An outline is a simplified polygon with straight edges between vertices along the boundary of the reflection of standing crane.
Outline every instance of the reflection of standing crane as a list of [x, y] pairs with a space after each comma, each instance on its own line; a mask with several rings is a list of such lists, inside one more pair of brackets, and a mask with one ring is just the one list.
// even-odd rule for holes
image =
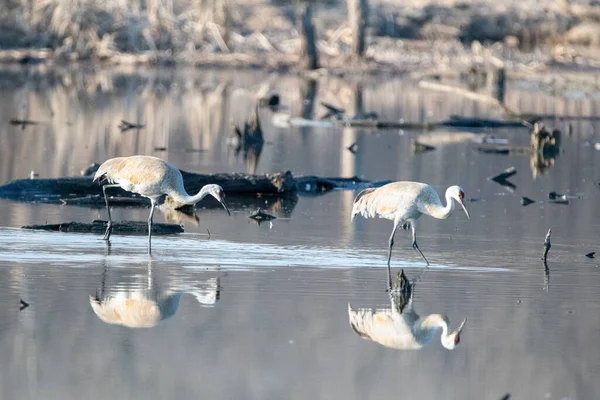
[[[390, 290], [391, 309], [353, 309], [348, 303], [349, 322], [354, 331], [363, 338], [372, 340], [384, 346], [397, 349], [419, 349], [432, 340], [438, 330], [442, 328], [441, 341], [442, 345], [452, 351], [460, 341], [460, 335], [466, 322], [466, 317], [457, 329], [449, 334], [449, 321], [446, 316], [439, 314], [431, 314], [422, 318], [413, 310], [413, 291], [402, 270], [400, 277], [409, 286], [407, 291], [398, 296], [394, 295], [394, 291]], [[403, 295], [409, 296], [407, 300]]]
[[139, 194], [150, 199], [151, 203], [151, 208], [148, 220], [148, 251], [151, 252], [151, 242], [152, 220], [155, 207], [159, 198], [167, 195], [177, 202], [183, 205], [194, 205], [206, 196], [211, 195], [218, 200], [230, 215], [229, 211], [224, 201], [225, 195], [222, 188], [218, 185], [213, 184], [205, 185], [195, 196], [190, 196], [185, 190], [181, 173], [175, 166], [159, 158], [140, 155], [136, 156], [112, 158], [104, 162], [95, 174], [94, 181], [106, 178], [109, 184], [102, 186], [108, 214], [108, 225], [103, 239], [109, 240], [112, 228], [112, 223], [110, 209], [106, 192], [106, 188], [120, 187], [125, 190]]
[[429, 185], [417, 182], [393, 182], [378, 188], [369, 188], [362, 191], [356, 196], [353, 206], [351, 219], [354, 219], [355, 215], [359, 214], [366, 218], [378, 217], [394, 220], [394, 226], [389, 241], [388, 264], [388, 271], [391, 279], [390, 264], [392, 248], [394, 243], [394, 236], [399, 226], [406, 222], [410, 222], [413, 239], [413, 248], [419, 252], [429, 266], [429, 263], [417, 245], [416, 236], [416, 222], [424, 213], [438, 219], [447, 219], [454, 210], [454, 199], [460, 204], [469, 218], [469, 214], [463, 202], [464, 192], [460, 186], [452, 186], [447, 189], [445, 194], [446, 200], [446, 206], [442, 206], [440, 199], [436, 191]]

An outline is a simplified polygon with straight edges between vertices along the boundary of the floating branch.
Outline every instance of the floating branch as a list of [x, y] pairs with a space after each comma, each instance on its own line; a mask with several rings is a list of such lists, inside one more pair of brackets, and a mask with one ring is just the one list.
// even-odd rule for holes
[[29, 304], [23, 300], [21, 298], [20, 300], [20, 304], [19, 311], [21, 311], [30, 306], [29, 305]]
[[511, 166], [498, 175], [488, 178], [489, 179], [503, 186], [508, 188], [509, 190], [513, 190], [517, 187], [513, 183], [508, 181], [507, 179], [517, 173], [516, 167], [512, 166]]
[[41, 125], [41, 122], [34, 121], [28, 120], [24, 120], [13, 118], [9, 120], [10, 125], [22, 126], [21, 127], [22, 131], [23, 130], [29, 125]]
[[551, 247], [551, 229], [549, 229], [545, 238], [544, 245], [544, 251], [542, 259], [546, 264], [547, 256], [547, 255]]
[[118, 126], [122, 133], [123, 132], [133, 129], [141, 129], [145, 127], [145, 125], [143, 124], [132, 123], [124, 120], [121, 120], [120, 124]]

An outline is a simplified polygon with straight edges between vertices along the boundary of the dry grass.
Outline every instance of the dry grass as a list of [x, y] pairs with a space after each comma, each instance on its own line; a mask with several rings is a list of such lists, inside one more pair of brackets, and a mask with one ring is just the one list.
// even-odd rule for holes
[[[0, 4], [0, 49], [51, 49], [40, 56], [39, 60], [57, 59], [69, 61], [87, 59], [109, 60], [114, 63], [160, 63], [178, 62], [196, 65], [222, 65], [266, 67], [277, 69], [294, 66], [300, 43], [295, 24], [296, 3], [266, 0], [6, 0]], [[405, 2], [386, 0], [370, 0], [367, 59], [363, 62], [348, 59], [351, 45], [351, 34], [345, 25], [346, 15], [345, 0], [316, 2], [315, 20], [322, 63], [326, 68], [349, 67], [355, 70], [381, 69], [406, 70], [405, 66], [435, 67], [443, 64], [452, 69], [454, 63], [476, 56], [470, 49], [470, 41], [479, 41], [489, 48], [496, 42], [516, 43], [516, 45], [559, 44], [575, 43], [595, 47], [600, 46], [599, 30], [600, 8], [585, 0], [528, 0], [499, 2], [490, 0], [413, 0]], [[527, 55], [522, 57], [510, 48], [490, 49], [494, 57], [526, 64], [530, 62]], [[0, 61], [22, 60], [35, 57], [5, 52], [0, 55]], [[546, 52], [536, 62], [545, 63], [552, 52]], [[423, 42], [426, 48], [418, 50]]]

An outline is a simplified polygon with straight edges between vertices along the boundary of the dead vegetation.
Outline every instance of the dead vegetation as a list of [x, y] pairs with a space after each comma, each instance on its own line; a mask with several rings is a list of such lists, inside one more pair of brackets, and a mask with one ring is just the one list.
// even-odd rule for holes
[[[568, 63], [600, 66], [600, 54], [592, 50], [600, 45], [600, 6], [591, 1], [538, 2], [533, 0], [505, 4], [488, 0], [466, 1], [408, 1], [400, 3], [388, 0], [333, 0], [325, 2], [283, 2], [271, 0], [80, 0], [6, 0], [0, 8], [0, 49], [0, 61], [26, 63], [69, 62], [91, 60], [123, 64], [164, 64], [181, 63], [206, 66], [263, 67], [274, 69], [307, 68], [324, 68], [343, 71], [447, 71], [468, 68], [475, 63], [512, 68], [525, 66], [529, 68]], [[303, 49], [311, 55], [307, 58], [300, 57]], [[529, 51], [545, 45], [543, 52]]]

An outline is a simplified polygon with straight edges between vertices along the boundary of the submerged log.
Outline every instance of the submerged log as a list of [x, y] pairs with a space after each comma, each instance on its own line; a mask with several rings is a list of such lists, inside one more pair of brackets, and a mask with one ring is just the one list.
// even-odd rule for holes
[[[239, 203], [243, 206], [253, 203], [247, 199], [256, 199], [258, 195], [278, 199], [295, 198], [298, 193], [305, 194], [320, 194], [337, 189], [353, 190], [380, 186], [390, 181], [380, 181], [374, 182], [356, 177], [349, 178], [305, 176], [296, 178], [289, 172], [261, 175], [231, 174], [219, 174], [205, 175], [181, 171], [187, 193], [196, 193], [205, 185], [210, 183], [221, 185], [233, 204]], [[53, 179], [18, 179], [0, 187], [0, 198], [6, 198], [19, 201], [73, 205], [104, 205], [104, 199], [102, 191], [102, 185], [92, 181], [92, 177], [66, 177]], [[149, 205], [149, 200], [134, 193], [128, 192], [120, 188], [111, 188], [108, 192], [111, 205], [116, 206], [126, 206]]]
[[298, 118], [286, 113], [279, 112], [273, 114], [272, 123], [277, 127], [283, 128], [294, 127], [319, 127], [323, 128], [336, 127], [351, 127], [360, 128], [379, 129], [426, 130], [433, 130], [437, 128], [463, 128], [467, 129], [498, 128], [528, 128], [529, 126], [521, 120], [511, 119], [506, 119], [502, 120], [487, 118], [466, 118], [453, 116], [448, 120], [437, 122], [426, 123], [395, 121], [387, 121], [369, 118], [360, 119], [346, 118], [318, 121], [306, 118]]
[[295, 179], [298, 192], [305, 194], [320, 194], [335, 190], [361, 190], [365, 188], [382, 186], [392, 181], [371, 181], [362, 179], [357, 177], [345, 178], [332, 178], [311, 176], [297, 177]]
[[[66, 177], [53, 179], [18, 179], [0, 187], [0, 197], [17, 200], [50, 203], [68, 203], [69, 199], [93, 196], [103, 196], [102, 185], [92, 181], [92, 177]], [[296, 190], [294, 179], [290, 172], [262, 175], [230, 174], [198, 174], [181, 171], [187, 193], [196, 193], [205, 185], [210, 183], [220, 185], [228, 195], [251, 194], [259, 193], [281, 195], [292, 193]], [[140, 196], [118, 188], [110, 189], [110, 196], [128, 198], [139, 198]]]
[[[92, 223], [70, 222], [56, 224], [28, 225], [21, 227], [25, 229], [65, 232], [87, 233], [100, 234], [104, 234], [107, 226], [107, 221], [99, 220], [94, 220]], [[147, 222], [143, 221], [113, 221], [112, 234], [133, 234], [148, 235]], [[184, 232], [183, 226], [177, 224], [153, 223], [152, 230], [152, 235], [170, 235]]]

